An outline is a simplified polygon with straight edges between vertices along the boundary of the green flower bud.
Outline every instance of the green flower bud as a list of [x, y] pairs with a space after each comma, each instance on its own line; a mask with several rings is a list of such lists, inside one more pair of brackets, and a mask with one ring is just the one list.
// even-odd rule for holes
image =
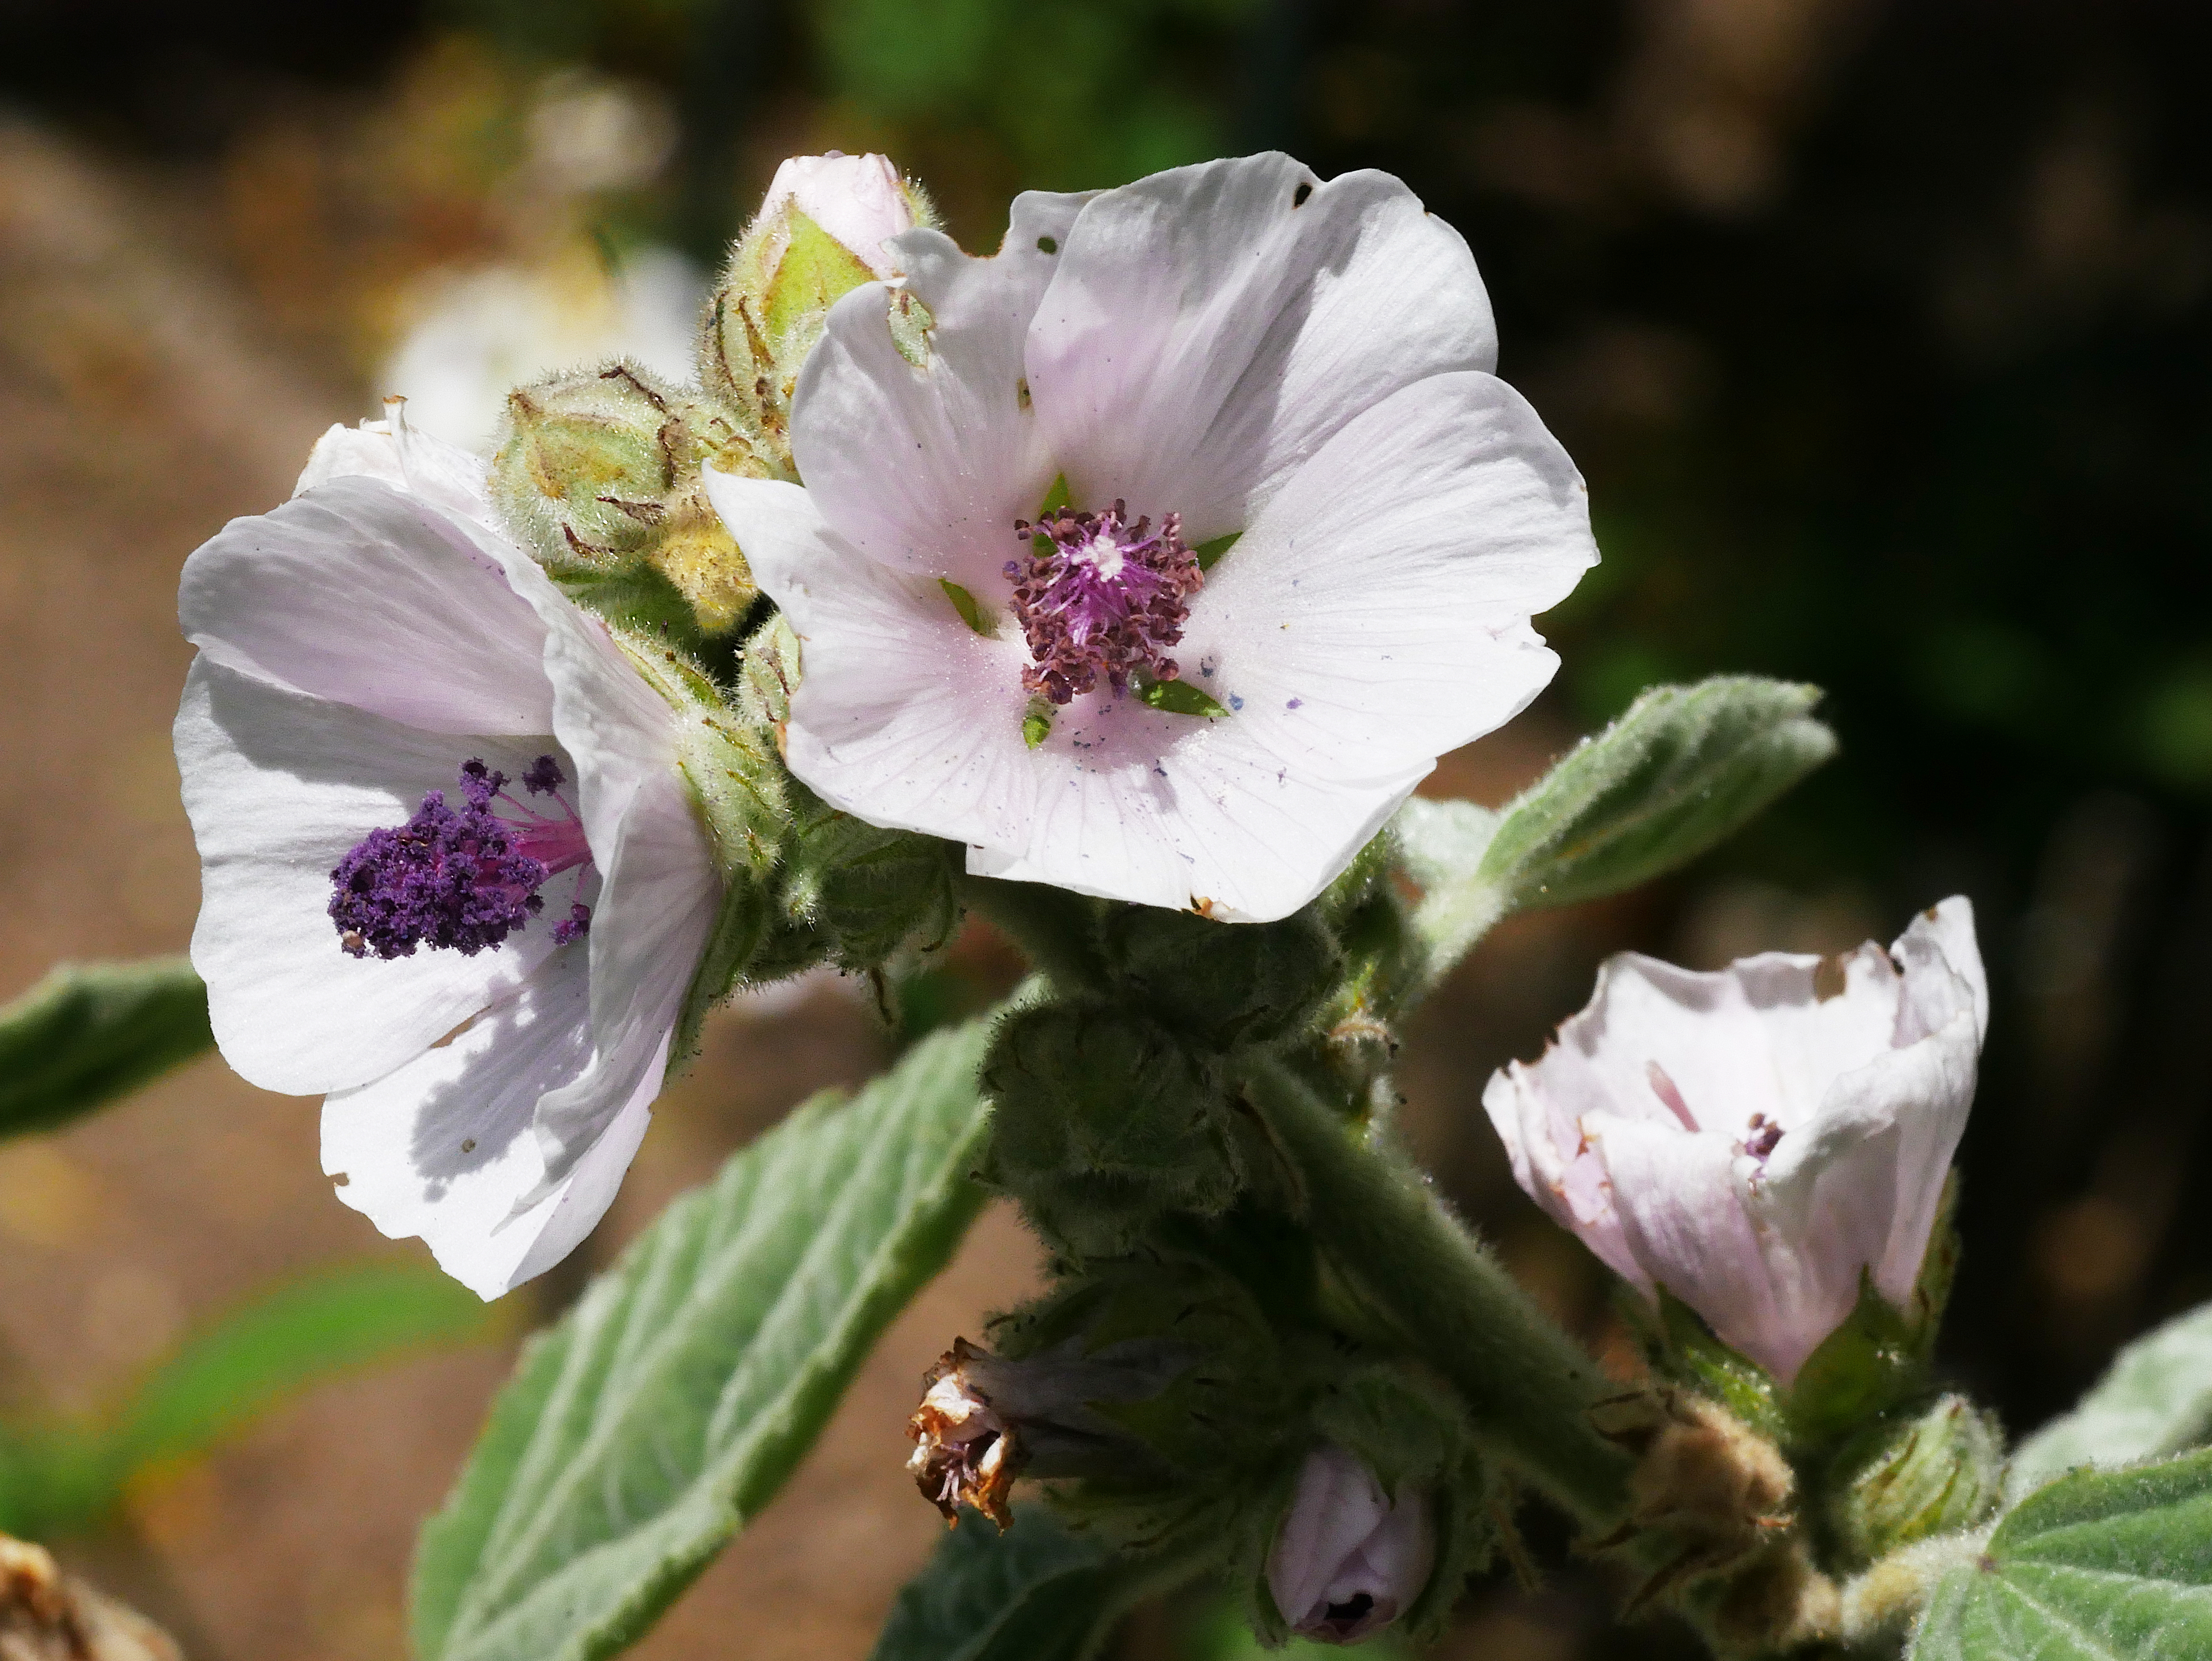
[[1107, 959], [1121, 984], [1154, 1018], [1211, 1049], [1270, 1042], [1293, 1035], [1309, 1025], [1337, 981], [1342, 967], [1339, 948], [1311, 908], [1273, 924], [1224, 925], [1187, 913], [1148, 907], [1125, 907], [1109, 918], [1103, 943]]
[[789, 405], [800, 368], [820, 336], [829, 308], [854, 287], [894, 274], [884, 241], [913, 228], [935, 226], [937, 218], [926, 194], [882, 156], [832, 155], [791, 158], [781, 166], [758, 215], [738, 241], [708, 309], [700, 346], [701, 376], [707, 395], [732, 413], [788, 473]]
[[951, 934], [959, 915], [953, 882], [957, 850], [953, 844], [909, 831], [877, 827], [827, 806], [793, 781], [793, 834], [786, 847], [780, 893], [783, 914], [792, 925], [812, 930], [840, 966], [854, 970], [877, 970], [908, 941], [919, 940], [927, 949], [943, 944]]
[[1851, 1439], [1836, 1458], [1826, 1506], [1828, 1521], [1840, 1548], [1858, 1566], [1924, 1539], [1973, 1527], [1993, 1513], [2000, 1500], [2005, 1460], [2002, 1437], [1995, 1418], [1953, 1393], [1922, 1408], [1893, 1410]]
[[667, 498], [690, 468], [692, 436], [679, 394], [640, 368], [619, 364], [557, 375], [511, 392], [489, 478], [492, 495], [510, 526], [525, 536], [542, 562], [555, 567], [574, 563], [605, 571], [632, 565], [640, 560], [668, 516]]
[[1212, 1066], [1170, 1031], [1140, 1013], [1116, 1007], [1054, 1003], [1018, 1011], [1002, 1022], [981, 1074], [994, 1104], [994, 1177], [1016, 1197], [1046, 1241], [1077, 1259], [1118, 1256], [1135, 1247], [1163, 1213], [1218, 1214], [1241, 1187], [1241, 1159], [1227, 1128], [1227, 1104]]

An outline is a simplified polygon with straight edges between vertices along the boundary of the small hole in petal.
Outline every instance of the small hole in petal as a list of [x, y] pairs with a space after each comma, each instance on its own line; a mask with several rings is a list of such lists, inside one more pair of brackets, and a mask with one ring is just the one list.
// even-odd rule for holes
[[1313, 187], [1310, 183], [1302, 183], [1295, 191], [1293, 198], [1293, 208], [1303, 206], [1311, 195]]
[[1037, 239], [1036, 246], [1039, 251], [1048, 255], [1056, 253], [1059, 246], [1055, 238], [1047, 235]]

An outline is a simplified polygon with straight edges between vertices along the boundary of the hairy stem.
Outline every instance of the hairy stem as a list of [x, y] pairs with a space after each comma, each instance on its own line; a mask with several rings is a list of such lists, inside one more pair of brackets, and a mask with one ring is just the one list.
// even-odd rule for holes
[[1323, 1250], [1345, 1280], [1464, 1396], [1486, 1450], [1595, 1531], [1616, 1524], [1627, 1508], [1628, 1457], [1597, 1433], [1590, 1420], [1590, 1408], [1619, 1390], [1585, 1353], [1538, 1310], [1486, 1250], [1451, 1217], [1414, 1170], [1382, 1152], [1280, 1062], [1264, 1059], [1248, 1073], [1248, 1093], [1297, 1174], [1309, 1220]]
[[1092, 904], [1079, 896], [1045, 885], [964, 875], [957, 879], [962, 903], [984, 917], [1010, 938], [1032, 964], [1063, 992], [1102, 989], [1106, 980], [1097, 946], [1095, 912]]

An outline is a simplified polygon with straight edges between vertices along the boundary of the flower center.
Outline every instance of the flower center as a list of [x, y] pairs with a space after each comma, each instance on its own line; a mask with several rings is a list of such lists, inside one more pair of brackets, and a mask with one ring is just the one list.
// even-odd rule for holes
[[[471, 954], [497, 946], [544, 910], [542, 885], [560, 872], [576, 869], [579, 891], [592, 855], [580, 821], [560, 790], [565, 776], [553, 757], [541, 755], [520, 779], [531, 795], [550, 797], [559, 814], [543, 813], [505, 792], [507, 776], [472, 758], [459, 770], [464, 806], [450, 806], [442, 791], [430, 791], [404, 825], [374, 830], [332, 871], [333, 896], [328, 910], [348, 954], [387, 959], [412, 956], [420, 944]], [[556, 945], [566, 945], [588, 932], [590, 909], [572, 898], [567, 916], [552, 930]], [[520, 818], [495, 811], [496, 800]]]
[[1179, 514], [1166, 514], [1155, 532], [1148, 516], [1128, 524], [1125, 502], [1099, 514], [1054, 509], [1033, 524], [1018, 520], [1015, 532], [1030, 545], [1027, 558], [1007, 561], [1004, 572], [1014, 582], [1013, 611], [1023, 629], [1032, 661], [1022, 672], [1024, 690], [1060, 707], [1092, 691], [1103, 678], [1118, 697], [1127, 692], [1133, 677], [1165, 682], [1178, 678], [1179, 667], [1167, 650], [1181, 640], [1190, 597], [1204, 581], [1195, 555], [1182, 538]]

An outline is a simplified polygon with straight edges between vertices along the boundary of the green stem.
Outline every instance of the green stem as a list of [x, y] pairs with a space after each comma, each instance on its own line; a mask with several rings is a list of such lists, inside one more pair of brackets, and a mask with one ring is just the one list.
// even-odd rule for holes
[[1036, 968], [1064, 991], [1104, 989], [1105, 975], [1097, 948], [1095, 912], [1091, 903], [1077, 895], [1046, 885], [963, 875], [957, 880], [962, 901], [1006, 934]]
[[1620, 1390], [1574, 1342], [1540, 1311], [1494, 1259], [1447, 1212], [1416, 1171], [1379, 1151], [1279, 1060], [1255, 1062], [1248, 1074], [1248, 1094], [1298, 1175], [1309, 1221], [1340, 1275], [1462, 1393], [1486, 1450], [1595, 1531], [1616, 1524], [1627, 1509], [1630, 1458], [1596, 1432], [1589, 1409]]

